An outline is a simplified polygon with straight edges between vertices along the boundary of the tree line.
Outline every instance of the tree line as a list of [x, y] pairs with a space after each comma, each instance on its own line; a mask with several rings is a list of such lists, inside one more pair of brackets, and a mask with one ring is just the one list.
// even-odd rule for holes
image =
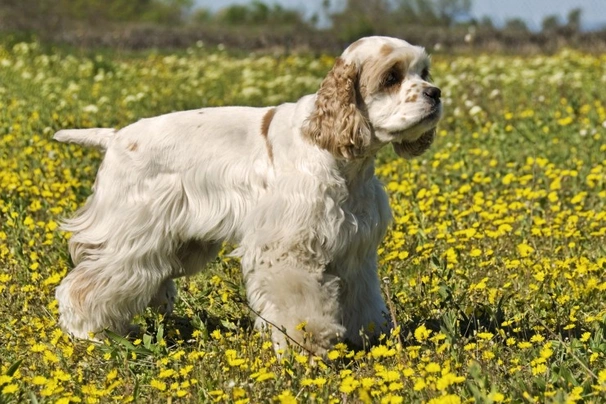
[[[173, 35], [178, 30], [202, 32], [225, 39], [231, 35], [253, 35], [263, 33], [266, 37], [284, 35], [317, 38], [328, 34], [343, 44], [366, 35], [380, 34], [403, 36], [421, 26], [428, 41], [448, 42], [448, 32], [471, 33], [458, 36], [467, 40], [480, 30], [484, 36], [519, 40], [538, 35], [530, 30], [524, 20], [517, 18], [505, 21], [503, 26], [497, 27], [489, 17], [474, 18], [471, 13], [473, 0], [323, 0], [321, 8], [310, 17], [303, 16], [300, 11], [286, 8], [278, 4], [268, 4], [260, 0], [254, 0], [246, 4], [230, 5], [213, 12], [207, 9], [195, 8], [193, 0], [1, 0], [0, 5], [0, 30], [18, 32], [29, 32], [44, 38], [70, 37], [66, 33], [76, 30], [82, 35], [123, 29], [126, 26], [145, 26], [149, 35], [151, 27], [158, 27], [162, 33], [171, 28]], [[567, 38], [578, 36], [581, 31], [581, 8], [571, 9], [564, 22], [556, 15], [550, 15], [543, 20], [540, 33]]]

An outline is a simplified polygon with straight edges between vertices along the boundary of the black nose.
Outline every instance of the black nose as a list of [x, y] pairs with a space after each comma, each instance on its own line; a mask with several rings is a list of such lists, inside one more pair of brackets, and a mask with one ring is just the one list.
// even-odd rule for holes
[[441, 96], [441, 91], [439, 88], [435, 87], [429, 87], [423, 90], [423, 94], [427, 97], [435, 101], [435, 102], [439, 101], [439, 100]]

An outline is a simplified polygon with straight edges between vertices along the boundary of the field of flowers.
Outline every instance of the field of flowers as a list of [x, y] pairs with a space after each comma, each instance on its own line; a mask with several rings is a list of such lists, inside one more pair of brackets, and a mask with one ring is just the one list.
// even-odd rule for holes
[[101, 157], [97, 151], [53, 142], [51, 136], [59, 128], [100, 126], [121, 127], [139, 118], [182, 109], [234, 104], [270, 105], [292, 100], [315, 91], [334, 58], [304, 56], [240, 55], [200, 45], [179, 54], [134, 54], [92, 53], [45, 49], [36, 43], [0, 44], [0, 403], [188, 402], [449, 403], [535, 402], [606, 403], [606, 86], [606, 56], [564, 51], [552, 56], [433, 56], [433, 76], [443, 92], [446, 113], [433, 149], [417, 160], [402, 161], [389, 149], [379, 155], [378, 171], [389, 193], [396, 220], [380, 251], [384, 291], [398, 328], [369, 351], [351, 351], [341, 344], [312, 366], [304, 353], [288, 352], [279, 364], [270, 345], [251, 328], [237, 261], [223, 256], [198, 277], [180, 280], [180, 297], [174, 318], [162, 319], [150, 312], [137, 319], [148, 331], [135, 341], [114, 337], [101, 344], [72, 340], [57, 328], [57, 307], [53, 291], [70, 267], [66, 242], [69, 236], [59, 229], [60, 220], [81, 205], [89, 193]]

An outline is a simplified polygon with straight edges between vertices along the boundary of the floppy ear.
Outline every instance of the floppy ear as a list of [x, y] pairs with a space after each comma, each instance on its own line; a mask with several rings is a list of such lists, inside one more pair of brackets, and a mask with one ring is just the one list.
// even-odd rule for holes
[[357, 93], [356, 84], [358, 77], [357, 69], [354, 64], [346, 64], [343, 59], [337, 57], [335, 64], [322, 83], [318, 91], [315, 106], [303, 129], [303, 135], [311, 142], [328, 151], [337, 157], [348, 159], [353, 159], [363, 154], [371, 139], [371, 130], [368, 121], [359, 109], [356, 100]]

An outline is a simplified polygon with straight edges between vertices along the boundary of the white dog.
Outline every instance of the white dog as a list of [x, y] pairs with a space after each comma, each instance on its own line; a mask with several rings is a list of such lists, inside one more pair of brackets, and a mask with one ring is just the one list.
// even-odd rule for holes
[[441, 113], [440, 90], [428, 82], [429, 59], [424, 49], [390, 37], [368, 37], [351, 44], [337, 60], [316, 94], [304, 96], [296, 102], [268, 108], [236, 107], [207, 108], [173, 113], [139, 121], [120, 130], [104, 129], [60, 130], [54, 139], [99, 147], [107, 150], [90, 197], [76, 217], [66, 222], [64, 229], [73, 232], [69, 247], [75, 267], [56, 290], [62, 329], [82, 339], [107, 329], [126, 334], [132, 319], [149, 305], [170, 313], [176, 296], [174, 278], [195, 274], [214, 258], [224, 240], [239, 244], [234, 254], [240, 257], [250, 307], [257, 313], [256, 327], [269, 327], [276, 350], [284, 347], [289, 338], [316, 354], [322, 354], [339, 338], [361, 346], [364, 333], [372, 338], [390, 327], [377, 273], [377, 248], [390, 222], [391, 213], [385, 191], [374, 174], [374, 155], [389, 142], [404, 159], [418, 156], [431, 145]]

